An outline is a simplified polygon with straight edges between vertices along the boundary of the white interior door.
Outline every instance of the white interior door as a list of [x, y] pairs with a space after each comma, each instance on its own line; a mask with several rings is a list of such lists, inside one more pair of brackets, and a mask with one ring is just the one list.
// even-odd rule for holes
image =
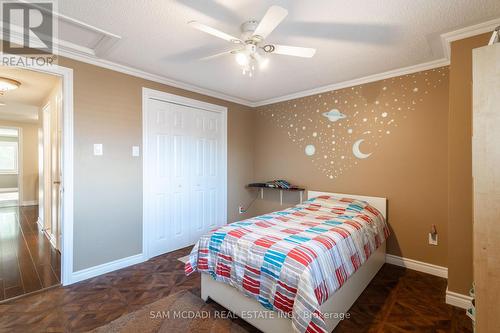
[[148, 98], [147, 105], [145, 135], [146, 139], [145, 154], [145, 215], [149, 257], [155, 256], [194, 244], [201, 234], [222, 223], [225, 208], [223, 168], [223, 134], [220, 113], [202, 110], [182, 105]]
[[44, 178], [44, 141], [43, 128], [38, 128], [38, 169], [39, 175], [38, 198], [38, 218], [41, 225], [43, 229], [45, 225], [44, 222], [44, 216], [45, 218], [44, 211], [45, 206], [44, 195], [44, 187], [45, 183]]
[[221, 160], [219, 155], [221, 148], [221, 132], [220, 115], [219, 113], [196, 110], [192, 113], [194, 130], [193, 133], [194, 147], [194, 156], [191, 164], [192, 168], [191, 200], [192, 204], [193, 221], [191, 228], [194, 239], [198, 239], [203, 234], [216, 226], [221, 217], [221, 210], [218, 206], [218, 202], [221, 200], [220, 181], [221, 177], [219, 164]]

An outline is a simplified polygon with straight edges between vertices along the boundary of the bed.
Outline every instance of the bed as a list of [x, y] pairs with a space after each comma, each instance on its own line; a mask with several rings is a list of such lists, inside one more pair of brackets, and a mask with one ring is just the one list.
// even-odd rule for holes
[[348, 310], [385, 262], [385, 241], [390, 234], [386, 222], [386, 198], [312, 191], [308, 191], [308, 200], [292, 208], [225, 225], [203, 236], [194, 247], [185, 266], [186, 275], [196, 271], [201, 272], [201, 296], [206, 301], [210, 298], [264, 332], [331, 332], [340, 321], [344, 319]]

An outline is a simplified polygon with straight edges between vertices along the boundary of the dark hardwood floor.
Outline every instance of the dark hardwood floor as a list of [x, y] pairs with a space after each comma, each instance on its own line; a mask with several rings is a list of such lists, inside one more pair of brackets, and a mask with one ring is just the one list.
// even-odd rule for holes
[[[58, 287], [6, 303], [0, 305], [0, 332], [83, 332], [103, 325], [123, 315], [140, 309], [144, 306], [172, 294], [185, 290], [199, 296], [200, 292], [200, 276], [196, 273], [188, 277], [184, 275], [183, 264], [177, 259], [187, 254], [191, 250], [187, 248], [151, 259], [147, 262], [107, 274], [67, 287]], [[464, 311], [445, 304], [446, 279], [444, 279], [386, 264], [363, 293], [350, 310], [351, 319], [345, 320], [336, 328], [335, 332], [468, 332], [472, 332], [470, 320], [466, 317]], [[216, 319], [220, 320], [235, 320], [246, 332], [258, 332], [240, 319]], [[224, 309], [212, 301], [209, 308], [217, 310]]]
[[38, 206], [29, 206], [27, 207], [6, 207], [0, 208], [0, 302], [11, 298], [38, 291], [45, 288], [60, 284], [60, 253], [53, 249], [50, 243], [36, 223], [38, 214]]

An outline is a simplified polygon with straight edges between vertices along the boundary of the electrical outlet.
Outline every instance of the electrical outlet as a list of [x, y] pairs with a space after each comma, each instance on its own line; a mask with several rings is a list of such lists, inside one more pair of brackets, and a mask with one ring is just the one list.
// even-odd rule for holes
[[433, 245], [437, 246], [438, 244], [438, 236], [437, 232], [436, 234], [429, 233], [429, 241], [428, 239], [429, 245]]
[[247, 212], [246, 211], [243, 206], [239, 206], [238, 208], [239, 214], [243, 214]]

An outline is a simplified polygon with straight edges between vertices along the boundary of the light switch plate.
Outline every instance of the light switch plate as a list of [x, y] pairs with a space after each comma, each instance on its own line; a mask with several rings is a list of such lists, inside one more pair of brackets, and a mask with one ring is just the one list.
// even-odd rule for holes
[[139, 157], [140, 155], [140, 147], [138, 146], [132, 146], [132, 156], [135, 157]]
[[102, 156], [103, 154], [103, 145], [101, 144], [94, 144], [93, 150], [94, 156]]

